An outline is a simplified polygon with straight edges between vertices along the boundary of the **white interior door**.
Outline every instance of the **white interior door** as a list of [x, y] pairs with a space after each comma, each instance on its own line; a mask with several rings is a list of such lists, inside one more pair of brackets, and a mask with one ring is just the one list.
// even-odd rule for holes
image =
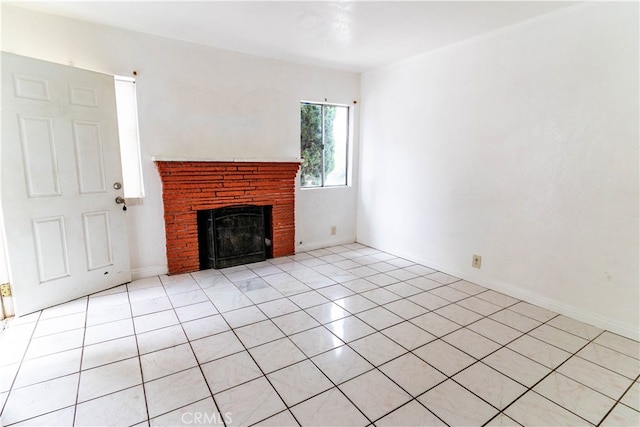
[[131, 281], [124, 206], [115, 202], [115, 197], [124, 195], [116, 183], [121, 183], [121, 168], [113, 76], [106, 75], [10, 54], [2, 53], [2, 92], [1, 199], [4, 218], [10, 280], [15, 298], [16, 315], [24, 314]]

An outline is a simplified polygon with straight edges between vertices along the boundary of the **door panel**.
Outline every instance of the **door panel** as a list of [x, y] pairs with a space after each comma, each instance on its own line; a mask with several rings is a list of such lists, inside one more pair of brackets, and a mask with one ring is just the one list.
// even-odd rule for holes
[[85, 243], [87, 250], [87, 254], [88, 270], [95, 270], [101, 268], [105, 268], [113, 264], [113, 252], [111, 242], [111, 235], [109, 215], [108, 211], [83, 213]]
[[92, 107], [98, 107], [98, 99], [96, 90], [92, 88], [80, 87], [70, 85], [70, 104], [79, 106]]
[[114, 183], [122, 181], [113, 78], [110, 76], [10, 54], [2, 53], [2, 102], [1, 195], [11, 282], [13, 286], [17, 314], [24, 314], [130, 281], [129, 254], [127, 246], [125, 212], [114, 202], [117, 196], [123, 196], [123, 189], [114, 189]]
[[23, 166], [27, 181], [28, 197], [56, 196], [61, 195], [58, 174], [52, 117], [45, 117], [18, 115], [20, 127], [20, 139], [23, 155]]
[[107, 190], [104, 173], [104, 163], [100, 127], [98, 122], [77, 121], [73, 120], [73, 125], [77, 167], [80, 193], [106, 193]]
[[70, 276], [68, 254], [67, 235], [64, 223], [64, 217], [60, 216], [59, 217], [36, 219], [33, 220], [36, 255], [38, 263], [39, 277], [41, 283]]
[[14, 74], [13, 82], [15, 87], [15, 96], [18, 98], [30, 99], [35, 100], [49, 101], [48, 81], [47, 80], [24, 76]]

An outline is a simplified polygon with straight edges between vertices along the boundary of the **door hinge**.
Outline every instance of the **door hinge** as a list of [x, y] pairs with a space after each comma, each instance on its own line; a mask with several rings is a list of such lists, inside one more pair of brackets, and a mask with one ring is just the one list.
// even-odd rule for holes
[[9, 283], [5, 283], [0, 285], [0, 296], [5, 297], [9, 297], [12, 295], [11, 291], [11, 287]]

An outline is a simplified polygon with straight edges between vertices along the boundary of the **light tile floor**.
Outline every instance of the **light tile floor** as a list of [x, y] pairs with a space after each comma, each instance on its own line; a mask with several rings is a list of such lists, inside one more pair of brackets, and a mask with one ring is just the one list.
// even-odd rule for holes
[[534, 426], [605, 425], [640, 426], [640, 347], [639, 343], [380, 251], [353, 243], [239, 267], [144, 279], [11, 321], [0, 337], [0, 425], [273, 425], [377, 425], [515, 425]]

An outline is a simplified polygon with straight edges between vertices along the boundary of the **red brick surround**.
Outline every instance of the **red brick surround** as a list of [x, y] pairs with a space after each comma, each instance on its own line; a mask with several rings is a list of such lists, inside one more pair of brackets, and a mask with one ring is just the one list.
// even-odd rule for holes
[[169, 274], [176, 274], [199, 270], [197, 211], [241, 204], [272, 205], [272, 221], [273, 257], [295, 254], [295, 178], [300, 165], [296, 162], [203, 162], [155, 161], [162, 180], [168, 268]]

